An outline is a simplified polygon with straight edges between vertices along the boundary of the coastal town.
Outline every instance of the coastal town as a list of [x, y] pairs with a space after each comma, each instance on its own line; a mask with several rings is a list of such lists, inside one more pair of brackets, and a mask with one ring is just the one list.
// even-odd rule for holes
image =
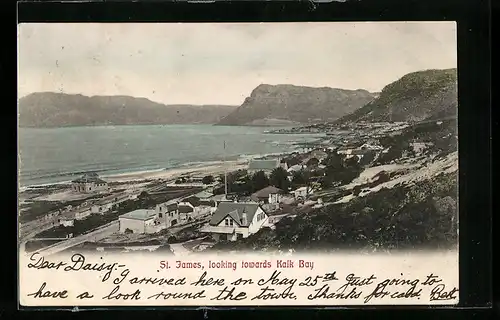
[[[353, 198], [377, 191], [381, 186], [400, 183], [418, 176], [418, 172], [429, 174], [454, 167], [456, 152], [439, 159], [439, 165], [426, 163], [426, 150], [433, 149], [433, 143], [415, 138], [396, 156], [392, 155], [397, 148], [387, 146], [389, 140], [402, 135], [407, 129], [416, 124], [400, 123], [357, 124], [332, 130], [330, 126], [315, 126], [324, 136], [313, 143], [297, 143], [298, 151], [244, 161], [226, 161], [206, 166], [173, 171], [124, 175], [107, 178], [93, 172], [88, 172], [68, 183], [28, 188], [20, 193], [20, 242], [26, 252], [38, 251], [48, 254], [74, 250], [88, 250], [129, 252], [139, 250], [155, 251], [160, 249], [179, 256], [204, 251], [218, 243], [237, 242], [257, 234], [263, 229], [272, 230], [283, 218], [292, 219], [331, 204], [346, 202]], [[425, 126], [440, 127], [443, 121], [433, 121]]]

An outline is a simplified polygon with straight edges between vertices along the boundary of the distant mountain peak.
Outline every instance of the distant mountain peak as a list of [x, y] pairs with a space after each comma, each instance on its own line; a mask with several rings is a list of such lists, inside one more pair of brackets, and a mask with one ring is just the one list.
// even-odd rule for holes
[[[274, 85], [266, 84], [260, 84], [254, 89], [241, 106], [220, 121], [218, 125], [254, 125], [257, 123], [298, 123], [307, 124], [314, 122], [329, 120], [334, 120], [346, 114], [353, 112], [373, 99], [374, 95], [367, 91], [362, 89], [352, 90], [341, 89], [326, 87], [317, 87], [301, 86], [289, 84], [278, 84]], [[272, 122], [265, 119], [274, 119]]]

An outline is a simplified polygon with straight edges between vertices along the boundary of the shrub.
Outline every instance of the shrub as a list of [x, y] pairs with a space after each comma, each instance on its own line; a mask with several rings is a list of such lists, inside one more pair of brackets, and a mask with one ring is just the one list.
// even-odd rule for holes
[[202, 183], [206, 185], [214, 183], [215, 181], [214, 177], [211, 175], [210, 175], [203, 177], [202, 182]]

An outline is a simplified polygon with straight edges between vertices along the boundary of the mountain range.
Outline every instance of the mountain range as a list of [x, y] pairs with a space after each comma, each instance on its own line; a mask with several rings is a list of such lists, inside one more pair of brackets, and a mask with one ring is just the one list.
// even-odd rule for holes
[[334, 120], [351, 113], [367, 104], [375, 98], [376, 94], [363, 90], [348, 90], [325, 87], [319, 88], [290, 85], [275, 85], [261, 84], [253, 90], [250, 96], [246, 98], [242, 105], [221, 120], [217, 125], [258, 125], [264, 123], [279, 123], [292, 125], [297, 124], [308, 124]]
[[78, 94], [69, 94], [46, 92], [28, 94], [19, 100], [19, 127], [54, 127], [77, 126], [110, 125], [138, 125], [161, 124], [212, 124], [217, 122], [236, 108], [235, 106], [215, 105], [166, 105], [143, 98], [139, 98], [128, 96], [94, 96], [90, 97]]
[[419, 121], [429, 119], [439, 119], [457, 116], [458, 99], [457, 94], [457, 68], [440, 70], [428, 70], [410, 73], [384, 87], [380, 93], [373, 93], [362, 89], [350, 90], [323, 87], [319, 88], [290, 85], [274, 85], [262, 84], [256, 87], [240, 106], [212, 105], [167, 105], [155, 102], [148, 99], [128, 96], [94, 96], [90, 97], [78, 94], [68, 94], [48, 92], [33, 93], [19, 99], [19, 127], [49, 127], [111, 125], [184, 124], [246, 125], [253, 126], [301, 126], [310, 124], [330, 122], [338, 124], [361, 121], [373, 122], [398, 121]]

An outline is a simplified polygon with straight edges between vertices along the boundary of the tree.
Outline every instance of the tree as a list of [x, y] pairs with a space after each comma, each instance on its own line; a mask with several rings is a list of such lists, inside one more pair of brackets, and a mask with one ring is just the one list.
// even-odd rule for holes
[[343, 167], [343, 161], [341, 156], [335, 153], [330, 153], [326, 159], [325, 160], [325, 165], [329, 171], [332, 170], [337, 170]]
[[366, 153], [365, 153], [361, 159], [359, 163], [363, 166], [369, 166], [374, 160], [377, 154], [375, 151], [370, 151]]
[[296, 171], [293, 175], [292, 180], [292, 184], [294, 188], [302, 186], [306, 186], [310, 185], [310, 176], [309, 172], [301, 170], [302, 171]]
[[356, 155], [345, 160], [344, 165], [344, 167], [349, 168], [356, 168], [360, 167], [359, 163], [358, 158]]
[[327, 175], [327, 176], [322, 177], [320, 181], [321, 186], [323, 189], [327, 189], [333, 186], [333, 181], [332, 177]]
[[213, 176], [212, 175], [208, 175], [208, 176], [203, 177], [202, 182], [203, 184], [208, 185], [214, 183], [215, 180]]
[[145, 191], [143, 191], [139, 194], [138, 198], [141, 199], [149, 199], [150, 197], [149, 193]]
[[290, 183], [288, 179], [288, 175], [287, 171], [283, 168], [279, 167], [274, 169], [271, 173], [270, 178], [270, 184], [274, 186], [283, 190], [287, 191], [290, 185]]
[[313, 157], [314, 158], [311, 158], [307, 161], [306, 166], [309, 167], [317, 167], [319, 165], [319, 161], [318, 159]]
[[270, 183], [268, 178], [264, 172], [263, 171], [259, 171], [255, 173], [254, 173], [251, 180], [252, 180], [252, 186], [253, 192], [257, 191], [266, 187], [269, 186]]

